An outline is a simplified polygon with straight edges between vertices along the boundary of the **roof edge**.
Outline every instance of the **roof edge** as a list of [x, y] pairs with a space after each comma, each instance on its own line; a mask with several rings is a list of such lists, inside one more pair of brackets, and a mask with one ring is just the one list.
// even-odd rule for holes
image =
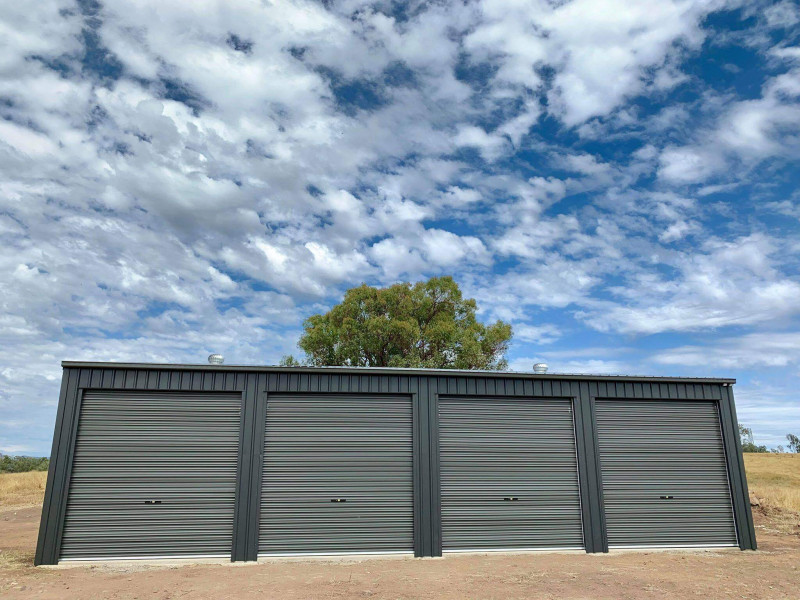
[[395, 367], [353, 367], [333, 366], [313, 367], [309, 366], [247, 365], [178, 364], [162, 363], [135, 363], [113, 362], [75, 361], [65, 360], [60, 363], [63, 368], [137, 369], [196, 371], [281, 372], [312, 373], [326, 372], [333, 373], [365, 373], [379, 375], [425, 375], [430, 374], [473, 377], [491, 377], [537, 379], [584, 380], [621, 380], [626, 381], [707, 383], [731, 385], [737, 383], [735, 378], [659, 376], [597, 374], [554, 373], [538, 374], [530, 372], [411, 368]]

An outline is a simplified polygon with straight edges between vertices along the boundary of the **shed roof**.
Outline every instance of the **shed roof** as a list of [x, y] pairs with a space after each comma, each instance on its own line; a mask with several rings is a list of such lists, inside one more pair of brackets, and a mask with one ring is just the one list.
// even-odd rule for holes
[[551, 372], [540, 374], [531, 372], [476, 370], [434, 369], [394, 367], [354, 367], [332, 366], [315, 367], [307, 366], [249, 365], [232, 365], [147, 363], [101, 362], [81, 361], [62, 361], [62, 368], [102, 368], [124, 369], [224, 371], [247, 372], [282, 372], [315, 373], [325, 372], [343, 374], [401, 375], [424, 376], [428, 375], [470, 377], [488, 377], [561, 380], [601, 380], [682, 383], [703, 383], [729, 385], [737, 383], [735, 378], [662, 376], [606, 374], [561, 373]]

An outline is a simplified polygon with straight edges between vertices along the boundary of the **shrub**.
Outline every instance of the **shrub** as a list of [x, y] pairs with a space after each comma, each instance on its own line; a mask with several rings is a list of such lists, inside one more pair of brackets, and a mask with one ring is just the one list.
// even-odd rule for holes
[[32, 471], [46, 471], [49, 466], [49, 458], [45, 457], [14, 456], [4, 455], [0, 455], [0, 473], [16, 473]]

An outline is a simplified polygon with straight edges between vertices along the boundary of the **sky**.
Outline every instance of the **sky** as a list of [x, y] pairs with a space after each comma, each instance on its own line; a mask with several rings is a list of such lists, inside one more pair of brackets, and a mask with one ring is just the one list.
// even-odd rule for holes
[[273, 364], [296, 349], [304, 318], [337, 304], [347, 288], [451, 275], [478, 304], [480, 320], [508, 320], [516, 331], [508, 356], [511, 370], [530, 370], [534, 362], [548, 362], [551, 372], [732, 377], [740, 422], [752, 428], [757, 442], [773, 447], [800, 430], [800, 10], [797, 2], [571, 0], [567, 1], [477, 0], [469, 2], [151, 1], [39, 0], [34, 4], [0, 1], [0, 452], [43, 455], [49, 454], [63, 360], [203, 363], [210, 352], [224, 353], [227, 364]]

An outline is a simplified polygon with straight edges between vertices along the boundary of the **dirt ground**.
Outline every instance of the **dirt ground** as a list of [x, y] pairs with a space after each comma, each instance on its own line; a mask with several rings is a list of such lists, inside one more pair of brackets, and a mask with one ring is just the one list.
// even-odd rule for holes
[[779, 533], [761, 513], [756, 515], [759, 550], [751, 553], [734, 550], [695, 552], [633, 552], [590, 555], [579, 553], [550, 553], [451, 555], [442, 559], [374, 558], [359, 560], [273, 560], [250, 564], [204, 564], [147, 566], [133, 562], [38, 568], [32, 566], [40, 510], [38, 506], [0, 511], [0, 598], [84, 599], [176, 599], [273, 598], [282, 600], [303, 599], [409, 599], [413, 598], [468, 599], [626, 599], [655, 598], [684, 599], [800, 599], [800, 535]]

